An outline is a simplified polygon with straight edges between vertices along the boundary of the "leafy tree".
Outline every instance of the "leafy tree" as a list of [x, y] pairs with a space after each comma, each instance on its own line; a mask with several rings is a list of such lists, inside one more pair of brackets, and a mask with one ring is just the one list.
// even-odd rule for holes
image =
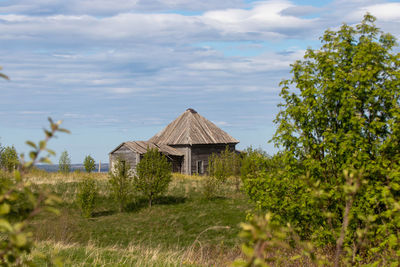
[[17, 168], [19, 164], [19, 158], [16, 150], [14, 146], [8, 146], [4, 148], [3, 147], [1, 154], [0, 163], [1, 161], [1, 166], [8, 171], [11, 172]]
[[240, 183], [240, 171], [241, 159], [239, 155], [234, 151], [230, 150], [229, 146], [226, 146], [225, 150], [220, 153], [213, 153], [209, 158], [208, 172], [210, 177], [211, 177], [217, 180], [214, 182], [224, 183], [229, 177], [233, 178], [237, 191], [239, 191]]
[[131, 193], [132, 187], [132, 182], [133, 176], [131, 172], [130, 165], [125, 161], [119, 158], [114, 164], [113, 169], [109, 173], [109, 182], [112, 195], [116, 202], [118, 202], [119, 208], [120, 213], [125, 209]]
[[68, 174], [70, 172], [71, 168], [71, 159], [67, 151], [63, 151], [59, 159], [59, 172], [66, 174]]
[[240, 171], [240, 175], [243, 182], [244, 181], [249, 177], [256, 175], [256, 173], [270, 168], [270, 166], [269, 162], [270, 158], [266, 152], [260, 149], [253, 149], [252, 147], [248, 147], [243, 153]]
[[1, 144], [0, 142], [0, 168], [1, 166], [1, 157], [2, 153], [4, 150], [4, 148]]
[[95, 168], [95, 160], [89, 155], [87, 155], [84, 160], [84, 166], [87, 173], [91, 173]]
[[225, 150], [220, 153], [213, 153], [209, 158], [208, 172], [211, 177], [213, 177], [219, 181], [223, 183], [231, 176], [232, 172], [232, 167], [229, 161], [230, 156], [230, 152], [229, 147], [228, 145]]
[[134, 187], [140, 192], [144, 194], [148, 199], [150, 208], [152, 205], [152, 203], [155, 198], [164, 192], [165, 192], [172, 178], [172, 167], [165, 156], [160, 153], [157, 149], [148, 149], [141, 160], [136, 167], [136, 174], [133, 180]]
[[98, 195], [98, 188], [94, 179], [90, 177], [85, 177], [81, 182], [79, 185], [77, 197], [77, 202], [82, 212], [82, 215], [87, 218], [91, 217], [94, 209]]
[[376, 264], [388, 265], [397, 261], [395, 256], [400, 250], [399, 234], [400, 216], [398, 210], [400, 191], [400, 55], [392, 52], [396, 42], [392, 35], [383, 33], [374, 25], [375, 18], [367, 14], [361, 23], [353, 27], [344, 24], [338, 31], [327, 30], [321, 39], [322, 47], [317, 50], [308, 49], [303, 60], [296, 61], [292, 66], [293, 78], [281, 82], [283, 103], [279, 105], [281, 110], [274, 122], [279, 126], [273, 139], [278, 147], [282, 147], [282, 153], [276, 156], [276, 160], [283, 164], [283, 168], [260, 172], [252, 178], [263, 182], [263, 186], [253, 188], [250, 192], [264, 192], [259, 199], [254, 199], [260, 208], [273, 212], [272, 220], [283, 225], [289, 222], [303, 239], [311, 239], [316, 245], [336, 244], [336, 263], [339, 264], [342, 248], [352, 256], [349, 264], [355, 264], [364, 255], [383, 255]]

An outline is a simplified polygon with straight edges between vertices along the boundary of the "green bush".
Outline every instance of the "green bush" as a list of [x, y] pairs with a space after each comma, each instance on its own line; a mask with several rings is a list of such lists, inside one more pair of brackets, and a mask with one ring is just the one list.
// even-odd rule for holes
[[252, 147], [248, 147], [242, 154], [242, 158], [241, 163], [240, 174], [242, 181], [246, 181], [247, 177], [251, 177], [257, 174], [258, 172], [268, 170], [272, 167], [271, 159], [266, 152], [260, 149], [253, 149]]
[[147, 197], [149, 202], [149, 206], [151, 206], [154, 199], [166, 191], [170, 182], [172, 178], [172, 167], [165, 156], [160, 153], [157, 149], [148, 149], [141, 160], [136, 167], [136, 174], [134, 177], [133, 182], [134, 188], [143, 194]]
[[374, 24], [374, 17], [367, 14], [362, 22], [354, 27], [343, 25], [337, 32], [328, 30], [321, 39], [323, 44], [320, 50], [308, 49], [302, 61], [295, 62], [292, 66], [293, 79], [283, 81], [281, 95], [283, 102], [280, 106], [281, 110], [275, 121], [278, 126], [273, 140], [283, 151], [272, 160], [280, 163], [281, 167], [260, 171], [246, 177], [250, 182], [246, 191], [262, 210], [271, 212], [271, 221], [283, 226], [290, 224], [301, 239], [310, 240], [316, 246], [336, 246], [335, 264], [360, 264], [366, 262], [373, 262], [378, 265], [399, 264], [397, 256], [400, 252], [400, 88], [400, 54], [393, 54], [392, 50], [396, 43], [392, 35], [380, 32]]
[[[32, 192], [31, 184], [22, 180], [19, 170], [15, 171], [13, 177], [6, 173], [0, 171], [0, 231], [1, 235], [0, 248], [0, 266], [32, 266], [33, 264], [28, 258], [34, 245], [33, 241], [32, 234], [28, 229], [28, 223], [34, 216], [38, 214], [44, 209], [50, 212], [59, 212], [53, 206], [59, 202], [58, 198], [46, 192], [39, 192], [38, 196]], [[24, 163], [24, 158], [22, 154], [21, 156], [24, 168], [30, 168], [38, 162], [43, 163], [50, 163], [49, 156], [38, 156], [45, 151], [51, 155], [55, 155], [54, 151], [46, 148], [48, 141], [53, 137], [56, 132], [68, 132], [66, 129], [60, 128], [61, 121], [54, 123], [49, 117], [50, 126], [50, 130], [44, 130], [46, 137], [37, 144], [31, 141], [25, 142], [34, 149], [29, 153], [30, 161]], [[62, 263], [58, 257], [54, 257], [51, 261], [47, 261], [47, 265], [62, 266]], [[28, 202], [30, 213], [19, 212], [21, 207], [26, 207]], [[18, 214], [17, 218], [10, 218], [11, 212], [17, 210]], [[1, 72], [0, 77], [7, 79], [9, 78]]]
[[[36, 193], [32, 192], [32, 185], [22, 179], [19, 171], [15, 171], [13, 177], [8, 173], [0, 172], [0, 230], [1, 234], [0, 251], [0, 266], [32, 266], [29, 255], [34, 245], [32, 234], [28, 229], [29, 221], [35, 216], [45, 210], [56, 213], [59, 211], [54, 206], [59, 203], [59, 199], [55, 196], [48, 193], [42, 190]], [[46, 147], [48, 140], [53, 137], [57, 131], [67, 132], [67, 130], [60, 128], [61, 121], [55, 123], [49, 118], [51, 130], [45, 130], [46, 138], [37, 144], [27, 140], [27, 144], [34, 149], [29, 153], [30, 161], [24, 163], [24, 168], [29, 168], [38, 162], [45, 163], [49, 162], [48, 156], [38, 157], [43, 152], [48, 152], [50, 155], [55, 153]], [[56, 257], [50, 262], [46, 262], [50, 265], [62, 266], [60, 259]]]
[[202, 181], [202, 191], [201, 191], [205, 199], [211, 199], [217, 197], [220, 192], [221, 194], [221, 185], [222, 187], [221, 181], [212, 176], [205, 176]]
[[2, 148], [2, 150], [0, 156], [1, 156], [0, 160], [0, 164], [2, 167], [3, 168], [9, 172], [11, 172], [17, 168], [19, 164], [19, 158], [16, 150], [14, 146], [9, 146]]
[[91, 173], [95, 168], [95, 160], [89, 155], [87, 155], [84, 160], [84, 166], [87, 173]]
[[119, 207], [119, 211], [121, 212], [125, 209], [127, 204], [129, 200], [129, 196], [132, 192], [132, 183], [133, 177], [132, 173], [130, 169], [130, 165], [123, 160], [119, 159], [113, 164], [113, 169], [109, 173], [109, 182], [111, 194], [116, 202], [117, 202]]
[[235, 186], [237, 191], [239, 191], [240, 185], [240, 172], [241, 160], [240, 155], [235, 152], [230, 150], [229, 146], [226, 146], [225, 150], [220, 153], [214, 153], [209, 157], [208, 172], [210, 177], [206, 178], [205, 183], [205, 192], [209, 191], [210, 193], [213, 191], [216, 193], [215, 189], [210, 191], [207, 189], [207, 185], [211, 183], [217, 185], [217, 183], [225, 183], [228, 178], [233, 178]]
[[87, 218], [91, 217], [95, 207], [99, 189], [98, 188], [96, 182], [93, 178], [89, 177], [85, 177], [80, 183], [78, 189], [77, 197], [77, 201], [78, 205], [81, 210], [83, 216]]
[[71, 170], [71, 159], [67, 151], [65, 151], [67, 150], [63, 151], [59, 159], [59, 172], [66, 174], [68, 174]]

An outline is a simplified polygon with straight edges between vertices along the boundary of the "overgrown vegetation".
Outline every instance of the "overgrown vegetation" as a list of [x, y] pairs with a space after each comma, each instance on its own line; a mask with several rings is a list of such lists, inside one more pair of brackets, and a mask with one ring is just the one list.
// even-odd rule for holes
[[98, 197], [98, 189], [95, 181], [92, 177], [88, 176], [85, 176], [82, 180], [79, 185], [77, 196], [77, 203], [81, 211], [83, 216], [87, 218], [91, 217], [93, 212], [95, 208], [96, 201]]
[[59, 172], [66, 174], [70, 172], [71, 170], [71, 159], [67, 151], [66, 150], [62, 152], [60, 157], [59, 160]]
[[[166, 192], [153, 200], [152, 207], [148, 207], [148, 199], [138, 192], [132, 190], [124, 212], [119, 212], [119, 207], [115, 203], [110, 193], [108, 174], [96, 173], [91, 174], [99, 190], [95, 208], [90, 219], [82, 218], [80, 210], [76, 208], [75, 200], [80, 187], [81, 177], [72, 175], [63, 176], [59, 173], [48, 173], [46, 177], [41, 174], [35, 178], [34, 174], [27, 174], [38, 187], [47, 187], [64, 201], [59, 206], [61, 216], [44, 214], [34, 220], [32, 225], [35, 238], [39, 245], [38, 250], [46, 254], [53, 248], [58, 249], [67, 266], [90, 266], [104, 264], [109, 267], [118, 262], [122, 265], [157, 266], [226, 266], [240, 255], [239, 224], [246, 216], [246, 211], [252, 207], [244, 195], [235, 191], [234, 183], [229, 180], [222, 187], [220, 197], [208, 200], [203, 197], [201, 190], [203, 181], [202, 177], [193, 177], [174, 174]], [[34, 258], [35, 262], [40, 264], [43, 260]]]
[[2, 147], [0, 145], [0, 167], [5, 170], [11, 173], [14, 169], [15, 171], [19, 165], [19, 157], [17, 152], [14, 146], [10, 146]]
[[208, 176], [205, 177], [204, 188], [203, 186], [204, 197], [209, 198], [216, 197], [220, 192], [220, 188], [223, 183], [226, 183], [227, 179], [230, 178], [235, 182], [236, 191], [239, 191], [240, 185], [240, 178], [241, 158], [239, 154], [229, 148], [229, 146], [226, 146], [225, 150], [219, 153], [214, 153], [209, 157], [208, 168]]
[[[31, 260], [27, 257], [34, 246], [33, 241], [33, 234], [28, 229], [29, 222], [40, 213], [44, 211], [55, 213], [59, 211], [53, 207], [60, 201], [56, 196], [44, 190], [34, 192], [30, 183], [22, 178], [19, 171], [14, 171], [14, 174], [0, 172], [0, 233], [1, 237], [0, 248], [0, 264], [3, 266], [19, 266], [31, 264]], [[39, 155], [47, 151], [50, 155], [55, 153], [46, 147], [49, 139], [53, 137], [56, 132], [67, 132], [67, 130], [60, 128], [61, 121], [55, 123], [50, 119], [50, 130], [45, 130], [45, 139], [36, 144], [30, 141], [26, 143], [34, 149], [29, 153], [30, 160], [22, 165], [28, 169], [38, 162], [49, 162], [49, 156], [39, 157]], [[45, 260], [48, 263], [57, 265], [61, 264], [57, 257], [52, 257], [51, 261]], [[7, 168], [9, 172], [15, 168]]]
[[[267, 250], [271, 249], [271, 239], [280, 244], [290, 244], [304, 252], [300, 256], [310, 256], [316, 264], [353, 265], [369, 263], [386, 266], [399, 264], [400, 188], [400, 54], [394, 54], [392, 50], [396, 43], [392, 35], [380, 32], [374, 24], [375, 17], [366, 15], [363, 21], [354, 28], [344, 24], [337, 32], [328, 30], [321, 39], [323, 46], [318, 50], [308, 49], [303, 60], [292, 65], [293, 78], [282, 82], [282, 98], [281, 111], [275, 120], [278, 128], [273, 140], [283, 151], [272, 160], [277, 164], [267, 168], [246, 175], [246, 191], [261, 210], [271, 212], [267, 220], [256, 220], [244, 226], [244, 235], [250, 238], [248, 243], [257, 246], [246, 251], [250, 264], [261, 265], [271, 260], [268, 256]], [[322, 255], [314, 252], [323, 247], [332, 247], [335, 252], [334, 260], [326, 261]], [[258, 239], [250, 234], [258, 229], [266, 239]], [[274, 248], [278, 255], [279, 249]]]
[[148, 199], [148, 203], [151, 208], [154, 199], [165, 192], [167, 189], [172, 177], [172, 168], [171, 164], [167, 160], [167, 158], [156, 149], [148, 149], [148, 150], [143, 156], [143, 157], [136, 167], [136, 173], [134, 176], [133, 182], [134, 188], [140, 192]]
[[120, 212], [124, 211], [129, 200], [129, 196], [132, 192], [133, 186], [132, 188], [132, 183], [133, 175], [131, 171], [130, 166], [127, 162], [119, 158], [113, 165], [113, 169], [109, 173], [109, 186], [111, 195], [116, 203], [118, 203], [119, 210]]
[[83, 164], [85, 169], [87, 173], [91, 173], [95, 168], [95, 160], [89, 155], [87, 155], [84, 160]]

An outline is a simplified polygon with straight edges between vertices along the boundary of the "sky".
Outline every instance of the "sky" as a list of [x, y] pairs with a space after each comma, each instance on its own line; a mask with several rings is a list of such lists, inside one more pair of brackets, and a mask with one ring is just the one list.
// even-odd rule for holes
[[67, 150], [73, 163], [81, 163], [86, 155], [92, 155], [96, 161], [108, 162], [108, 153], [124, 141], [149, 139], [188, 108], [192, 108], [240, 141], [238, 150], [251, 146], [264, 149], [271, 155], [277, 151], [273, 143], [268, 143], [277, 128], [273, 121], [279, 111], [277, 105], [281, 102], [279, 82], [290, 77], [290, 64], [302, 57], [307, 48], [317, 49], [320, 45], [319, 38], [327, 28], [336, 29], [344, 22], [351, 25], [357, 24], [367, 11], [377, 17], [376, 25], [400, 39], [400, 1], [376, 0], [316, 0], [294, 1], [281, 0], [261, 1], [239, 0], [73, 0], [67, 1], [45, 0], [0, 0], [0, 64], [3, 68], [2, 72], [10, 77], [10, 81], [0, 80], [0, 144], [14, 145], [19, 153], [29, 152], [26, 140], [38, 141], [43, 138], [43, 128], [48, 126], [47, 117], [63, 121], [63, 126], [71, 131], [70, 135], [58, 134], [56, 139], [50, 141], [49, 146], [58, 153], [52, 162], [57, 163], [62, 151]]

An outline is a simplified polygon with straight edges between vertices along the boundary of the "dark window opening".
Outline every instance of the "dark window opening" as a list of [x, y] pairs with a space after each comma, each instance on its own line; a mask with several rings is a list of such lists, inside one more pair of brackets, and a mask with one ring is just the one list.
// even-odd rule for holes
[[204, 172], [203, 161], [197, 161], [197, 173], [199, 174], [203, 174]]

